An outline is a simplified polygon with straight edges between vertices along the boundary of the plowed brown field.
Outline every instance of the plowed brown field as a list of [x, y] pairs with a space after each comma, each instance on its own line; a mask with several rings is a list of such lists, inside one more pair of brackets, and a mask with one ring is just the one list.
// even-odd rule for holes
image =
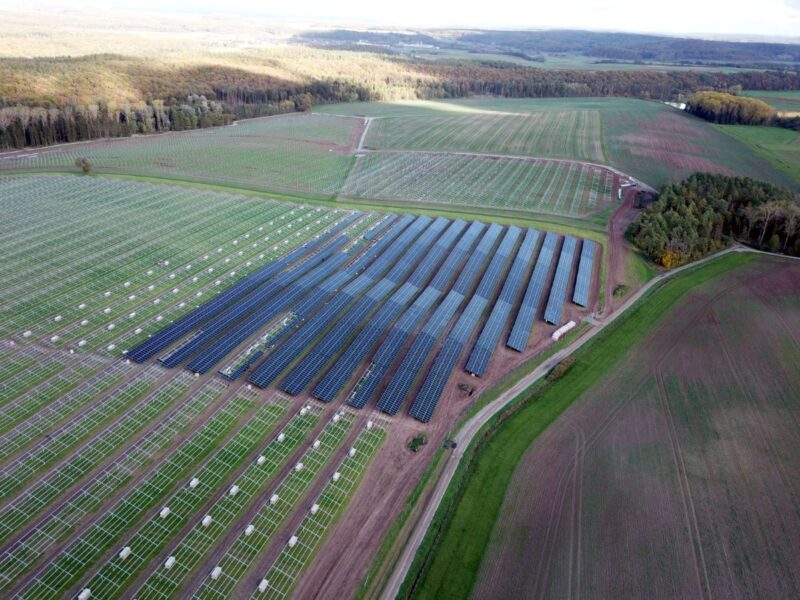
[[800, 294], [800, 262], [763, 258], [706, 284], [681, 300], [648, 338], [634, 347], [602, 382], [575, 402], [529, 449], [516, 468], [472, 594], [477, 598], [800, 598]]

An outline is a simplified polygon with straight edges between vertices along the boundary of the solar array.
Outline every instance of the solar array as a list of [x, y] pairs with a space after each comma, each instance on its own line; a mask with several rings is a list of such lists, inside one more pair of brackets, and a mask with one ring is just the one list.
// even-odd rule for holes
[[[205, 373], [216, 367], [231, 381], [252, 368], [248, 382], [262, 388], [274, 385], [293, 396], [307, 391], [322, 402], [331, 402], [346, 391], [349, 405], [363, 409], [375, 396], [377, 408], [393, 416], [411, 396], [410, 414], [423, 422], [429, 421], [463, 352], [474, 338], [464, 371], [484, 377], [505, 331], [512, 326], [505, 345], [523, 352], [546, 297], [545, 321], [558, 325], [573, 281], [575, 303], [588, 303], [596, 244], [584, 241], [577, 276], [572, 272], [578, 240], [567, 235], [557, 251], [561, 237], [550, 232], [543, 236], [537, 230], [425, 216], [393, 215], [359, 226], [366, 216], [355, 211], [331, 223], [318, 237], [263, 266], [184, 317], [172, 323], [127, 354], [138, 362], [159, 354], [161, 364], [170, 368], [183, 364], [193, 373]], [[216, 366], [258, 333], [258, 337], [220, 368]], [[558, 253], [558, 263], [553, 276], [553, 264]]]
[[425, 231], [395, 265], [390, 272], [352, 307], [290, 373], [280, 386], [286, 392], [295, 395], [304, 390], [322, 369], [360, 327], [365, 318], [377, 307], [382, 305], [387, 295], [400, 287], [416, 263], [424, 256], [418, 268], [424, 271], [430, 271], [454, 242], [467, 224], [462, 220], [453, 221], [441, 235], [441, 227], [446, 226], [447, 220], [438, 220]]
[[549, 323], [557, 326], [561, 325], [564, 302], [565, 302], [571, 275], [577, 241], [573, 236], [566, 236], [563, 242], [556, 271], [544, 315], [544, 320]]
[[529, 229], [518, 251], [499, 296], [485, 325], [479, 337], [474, 346], [466, 367], [467, 371], [478, 376], [483, 376], [489, 364], [491, 357], [509, 318], [533, 256], [534, 251], [540, 236], [538, 231]]
[[588, 307], [591, 285], [591, 280], [593, 271], [596, 246], [595, 242], [588, 240], [583, 240], [575, 288], [573, 295], [573, 302], [578, 305], [584, 307]]
[[268, 264], [235, 284], [184, 317], [160, 331], [149, 339], [128, 352], [128, 358], [136, 362], [143, 362], [162, 350], [185, 334], [218, 314], [223, 310], [277, 274], [286, 266], [299, 258], [312, 252], [359, 217], [360, 213], [354, 213], [343, 220], [323, 236], [316, 240], [296, 249], [282, 257]]
[[[419, 235], [424, 230], [431, 226], [432, 218], [425, 216], [421, 216], [414, 220], [393, 243], [387, 245], [384, 252], [372, 254], [377, 256], [362, 273], [331, 298], [318, 312], [295, 331], [291, 337], [272, 354], [254, 371], [249, 380], [260, 387], [265, 387], [271, 384], [311, 343], [315, 339], [355, 300], [377, 282], [390, 267]], [[446, 219], [437, 219], [433, 226], [441, 229], [446, 223]]]
[[545, 237], [519, 310], [507, 342], [507, 346], [522, 353], [526, 348], [534, 322], [538, 313], [540, 304], [546, 288], [556, 246], [560, 238], [556, 234], [548, 232]]
[[[483, 224], [473, 223], [461, 237], [437, 271], [429, 285], [422, 294], [417, 295], [423, 283], [429, 276], [438, 261], [438, 249], [443, 248], [439, 243], [434, 251], [428, 253], [406, 282], [365, 326], [358, 335], [315, 387], [312, 393], [317, 398], [326, 402], [334, 400], [362, 362], [376, 345], [381, 335], [385, 333], [401, 312], [414, 299], [413, 306], [417, 307], [415, 314], [430, 307], [434, 301], [443, 291], [464, 259], [480, 233], [484, 228]], [[355, 399], [351, 399], [350, 404], [362, 409], [369, 397], [362, 393]], [[413, 323], [413, 317], [406, 317], [406, 322]]]
[[[396, 414], [441, 335], [466, 298], [466, 294], [483, 268], [484, 263], [494, 246], [497, 238], [502, 231], [502, 227], [493, 225], [488, 229], [462, 271], [453, 287], [425, 324], [391, 378], [385, 390], [378, 401], [378, 408], [389, 414]], [[395, 360], [406, 341], [418, 324], [423, 315], [409, 312], [398, 322], [397, 335], [388, 338], [375, 357], [375, 363], [390, 366]]]
[[410, 414], [422, 422], [428, 422], [437, 406], [449, 377], [473, 332], [478, 326], [483, 313], [494, 295], [502, 274], [506, 271], [507, 265], [521, 234], [521, 229], [511, 225], [507, 230], [503, 239], [493, 256], [472, 298], [447, 337], [411, 406]]

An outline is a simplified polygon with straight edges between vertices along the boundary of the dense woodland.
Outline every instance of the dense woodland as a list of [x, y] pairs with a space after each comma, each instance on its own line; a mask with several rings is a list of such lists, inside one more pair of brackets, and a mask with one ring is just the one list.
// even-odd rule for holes
[[309, 31], [298, 35], [300, 39], [330, 45], [334, 43], [346, 44], [367, 43], [379, 48], [391, 48], [400, 44], [423, 44], [475, 52], [496, 52], [524, 56], [540, 54], [576, 54], [603, 59], [630, 62], [652, 62], [682, 64], [720, 64], [744, 66], [800, 62], [800, 45], [794, 44], [739, 42], [613, 32], [597, 32], [577, 30], [509, 31], [372, 31], [339, 29], [326, 31]]
[[735, 240], [769, 251], [800, 255], [800, 204], [789, 190], [745, 177], [733, 177], [715, 174], [697, 173], [682, 182], [665, 186], [657, 201], [648, 206], [630, 226], [628, 234], [635, 244], [656, 262], [667, 268], [673, 268], [727, 247]]
[[766, 126], [772, 125], [800, 131], [800, 117], [792, 116], [793, 117], [780, 116], [772, 106], [758, 99], [738, 96], [722, 92], [705, 91], [695, 93], [688, 99], [686, 109], [689, 112], [712, 122], [723, 124], [757, 125]]
[[[292, 66], [291, 59], [279, 63], [256, 56], [252, 66], [277, 64], [283, 77], [227, 65], [174, 65], [146, 59], [109, 55], [32, 59], [0, 59], [0, 149], [21, 148], [107, 137], [180, 130], [227, 124], [233, 119], [307, 110], [315, 104], [353, 101], [456, 98], [482, 94], [512, 97], [626, 96], [649, 99], [676, 99], [699, 89], [722, 90], [740, 89], [785, 90], [800, 89], [800, 74], [761, 71], [730, 73], [682, 71], [550, 71], [505, 63], [451, 62], [427, 62], [344, 52], [314, 51], [314, 56], [304, 56], [308, 49], [297, 49], [298, 72], [290, 78], [284, 71]], [[304, 61], [336, 76], [318, 76], [302, 70]]]
[[764, 125], [769, 125], [773, 123], [777, 116], [775, 109], [763, 101], [754, 98], [735, 96], [731, 94], [716, 92], [699, 92], [692, 95], [687, 101], [686, 110], [691, 113], [710, 121], [723, 124]]

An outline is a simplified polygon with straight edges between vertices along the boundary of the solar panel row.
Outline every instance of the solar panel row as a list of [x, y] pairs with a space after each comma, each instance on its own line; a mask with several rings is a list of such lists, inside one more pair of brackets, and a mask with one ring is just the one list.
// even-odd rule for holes
[[589, 299], [596, 247], [595, 241], [587, 240], [583, 240], [576, 281], [575, 289], [573, 295], [573, 302], [578, 305], [585, 307], [589, 304]]
[[231, 286], [193, 311], [171, 324], [129, 351], [127, 357], [136, 362], [143, 362], [154, 356], [192, 330], [216, 315], [225, 308], [241, 298], [303, 256], [313, 252], [363, 215], [359, 212], [354, 212], [343, 219], [319, 238], [295, 249], [283, 257], [267, 264]]
[[462, 264], [478, 238], [484, 231], [486, 227], [483, 223], [477, 222], [473, 222], [456, 247], [456, 251], [452, 252], [430, 282], [429, 286], [443, 293], [449, 289], [456, 269]]
[[476, 277], [476, 274], [482, 272], [487, 257], [491, 254], [497, 239], [504, 229], [500, 226], [494, 223], [490, 225], [476, 250], [470, 257], [467, 263], [456, 281], [453, 285], [452, 290], [466, 296], [470, 293], [472, 287]]
[[[377, 404], [378, 408], [389, 414], [396, 414], [437, 341], [465, 299], [464, 293], [468, 293], [483, 270], [485, 262], [495, 244], [496, 240], [503, 228], [492, 224], [487, 230], [477, 247], [470, 257], [453, 287], [422, 328], [386, 387]], [[392, 363], [405, 343], [408, 336], [416, 327], [418, 321], [403, 323], [408, 332], [404, 336], [402, 329], [397, 336], [390, 335], [379, 350], [374, 361], [379, 365]]]
[[397, 219], [397, 215], [393, 214], [389, 214], [377, 224], [363, 234], [362, 238], [367, 241], [370, 241], [379, 235], [391, 224]]
[[437, 219], [414, 243], [410, 249], [402, 255], [386, 276], [374, 286], [352, 306], [288, 375], [281, 384], [281, 389], [293, 395], [300, 393], [360, 327], [362, 322], [383, 300], [391, 292], [407, 277], [408, 273], [423, 255], [440, 259], [443, 252], [447, 250], [466, 225], [463, 221], [452, 222], [442, 235], [440, 230], [449, 222], [444, 219]]
[[530, 335], [541, 301], [547, 282], [548, 277], [555, 254], [555, 250], [559, 239], [558, 235], [548, 232], [545, 237], [532, 274], [518, 312], [511, 332], [507, 341], [507, 346], [520, 352], [526, 349]]
[[[434, 261], [428, 259], [438, 254], [434, 251], [428, 253], [412, 274], [408, 280], [368, 323], [324, 377], [314, 388], [313, 395], [323, 401], [330, 402], [336, 397], [361, 363], [374, 347], [380, 337], [417, 293], [419, 288], [415, 283], [427, 281], [435, 267]], [[430, 284], [409, 308], [403, 324], [415, 325], [439, 297], [452, 279], [457, 268], [461, 265], [485, 226], [478, 222], [473, 222], [441, 265]], [[350, 398], [351, 405], [362, 408], [374, 390], [369, 391], [372, 380], [382, 378], [377, 372], [369, 371], [364, 379], [370, 381], [368, 387], [360, 386]]]
[[492, 310], [473, 348], [466, 366], [467, 371], [478, 376], [483, 376], [487, 368], [495, 348], [506, 325], [532, 259], [540, 235], [538, 231], [529, 228], [519, 249], [501, 290], [499, 297]]
[[356, 278], [347, 285], [315, 314], [301, 326], [259, 366], [255, 370], [249, 379], [251, 383], [263, 388], [271, 384], [311, 343], [349, 304], [377, 279], [386, 272], [402, 252], [417, 238], [419, 234], [431, 224], [432, 218], [424, 216], [416, 219], [385, 251]]
[[569, 284], [577, 241], [573, 236], [565, 236], [559, 259], [544, 316], [545, 321], [557, 326], [561, 324], [563, 308]]
[[[338, 253], [326, 261], [318, 268], [308, 274], [282, 293], [277, 295], [273, 299], [257, 309], [244, 319], [235, 324], [231, 324], [224, 334], [203, 350], [199, 351], [192, 360], [188, 363], [187, 368], [195, 373], [206, 373], [239, 345], [281, 313], [288, 310], [294, 300], [306, 294], [320, 282], [341, 266], [347, 259], [346, 255]], [[277, 342], [280, 337], [273, 339], [273, 343]]]
[[475, 331], [486, 308], [496, 292], [501, 276], [506, 270], [511, 256], [521, 233], [519, 228], [510, 226], [484, 274], [474, 295], [447, 337], [411, 406], [410, 415], [423, 422], [428, 422], [432, 416], [444, 390], [446, 384], [466, 344]]
[[234, 323], [240, 321], [269, 299], [321, 264], [344, 245], [349, 239], [345, 236], [341, 236], [326, 248], [298, 264], [294, 267], [272, 278], [246, 297], [226, 308], [215, 317], [202, 326], [192, 337], [159, 360], [163, 365], [170, 368], [179, 365], [200, 349], [204, 347]]
[[502, 241], [496, 252], [494, 254], [490, 263], [475, 292], [475, 295], [480, 296], [488, 300], [492, 298], [500, 276], [506, 270], [508, 259], [512, 254], [522, 231], [518, 227], [511, 225], [507, 229]]
[[[195, 357], [186, 367], [198, 373], [204, 373], [208, 371], [241, 343], [291, 306], [295, 320], [302, 320], [315, 309], [331, 294], [356, 275], [357, 269], [352, 266], [339, 271], [339, 267], [351, 258], [346, 254], [335, 253], [333, 257], [329, 258], [320, 266], [307, 274], [270, 301], [260, 307], [243, 320], [227, 322], [229, 329], [227, 333]], [[384, 248], [413, 221], [413, 217], [405, 216], [397, 221], [389, 231], [371, 249], [377, 246]], [[271, 340], [272, 347], [290, 332], [288, 322], [286, 327]], [[259, 359], [261, 354], [252, 356], [247, 366]]]

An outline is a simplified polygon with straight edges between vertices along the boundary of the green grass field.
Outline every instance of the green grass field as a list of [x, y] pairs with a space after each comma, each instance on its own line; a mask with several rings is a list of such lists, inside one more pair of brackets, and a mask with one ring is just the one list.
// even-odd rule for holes
[[769, 161], [773, 166], [795, 182], [794, 189], [796, 189], [800, 180], [800, 132], [778, 127], [767, 127], [724, 125], [718, 125], [717, 128], [742, 143], [750, 147], [757, 153]]
[[326, 196], [333, 194], [341, 187], [352, 162], [351, 150], [359, 129], [359, 120], [309, 115], [287, 115], [245, 121], [229, 126], [189, 132], [96, 141], [30, 151], [0, 161], [0, 170], [74, 170], [75, 159], [86, 157], [97, 171], [146, 174], [169, 178], [248, 185], [262, 189]]
[[367, 148], [385, 150], [424, 150], [470, 152], [575, 159], [604, 163], [600, 132], [601, 127], [599, 110], [566, 110], [533, 112], [525, 114], [496, 112], [459, 115], [382, 118], [371, 123], [365, 142]]
[[[595, 385], [631, 348], [648, 334], [686, 293], [730, 271], [744, 266], [756, 259], [755, 255], [733, 254], [681, 274], [652, 292], [580, 351], [575, 364], [562, 378], [547, 386], [537, 385], [523, 397], [516, 412], [500, 424], [496, 419], [487, 426], [494, 431], [471, 461], [460, 466], [406, 581], [401, 596], [419, 598], [465, 598], [470, 596], [510, 481], [520, 459], [531, 444], [570, 404]], [[426, 563], [421, 557], [431, 557]], [[409, 584], [416, 579], [413, 589]]]
[[428, 204], [446, 204], [460, 206], [470, 206], [578, 217], [616, 205], [612, 174], [606, 170], [580, 163], [504, 158], [488, 158], [479, 156], [412, 152], [408, 153], [369, 153], [359, 158], [341, 193], [344, 198], [372, 198]]
[[800, 91], [778, 91], [756, 90], [748, 90], [741, 93], [743, 95], [759, 99], [774, 107], [777, 111], [796, 112], [800, 112]]
[[[377, 147], [451, 150], [461, 143], [474, 147], [492, 148], [501, 153], [513, 153], [509, 148], [517, 148], [535, 155], [604, 162], [657, 188], [669, 181], [677, 181], [697, 171], [705, 171], [745, 175], [800, 189], [794, 180], [744, 143], [732, 141], [710, 123], [659, 103], [625, 98], [569, 98], [511, 99], [481, 97], [469, 99], [437, 101], [328, 105], [315, 109], [322, 113], [377, 117], [370, 126], [366, 142]], [[523, 129], [512, 134], [506, 126], [491, 125], [514, 119], [513, 114], [520, 114], [519, 123], [538, 124], [536, 129]], [[475, 131], [485, 131], [485, 136], [473, 137]], [[599, 125], [593, 117], [577, 117], [599, 114]]]

